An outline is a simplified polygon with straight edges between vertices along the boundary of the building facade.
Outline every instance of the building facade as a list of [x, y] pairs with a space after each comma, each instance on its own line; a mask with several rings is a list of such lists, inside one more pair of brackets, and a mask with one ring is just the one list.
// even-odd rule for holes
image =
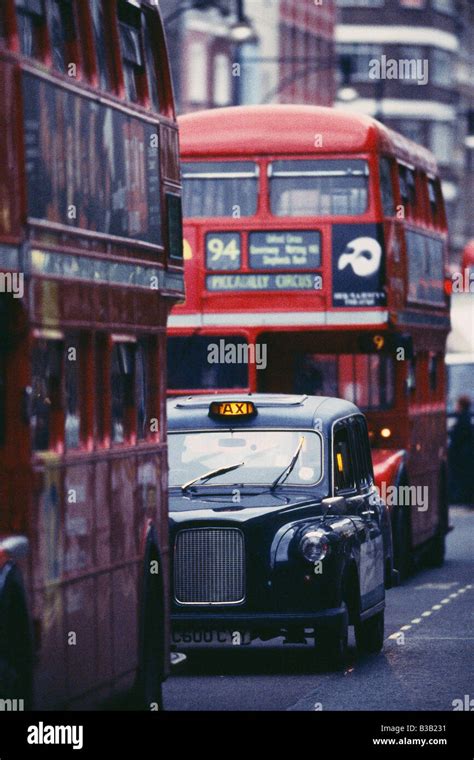
[[458, 260], [466, 240], [474, 234], [473, 222], [466, 208], [466, 193], [473, 181], [472, 116], [474, 105], [474, 62], [473, 51], [474, 29], [472, 0], [337, 0], [339, 13], [336, 35], [338, 53], [349, 56], [351, 61], [351, 82], [356, 94], [354, 101], [338, 105], [374, 115], [386, 124], [433, 151], [440, 165], [450, 228], [453, 266]]
[[166, 27], [177, 100], [180, 113], [228, 105], [284, 102], [332, 105], [334, 99], [336, 63], [334, 36], [336, 16], [336, 0], [244, 0], [243, 9], [255, 33], [252, 39], [244, 43], [237, 43], [232, 38], [231, 29], [237, 6], [236, 0], [219, 0], [215, 2], [197, 2], [198, 8], [184, 10], [183, 0], [160, 0]]

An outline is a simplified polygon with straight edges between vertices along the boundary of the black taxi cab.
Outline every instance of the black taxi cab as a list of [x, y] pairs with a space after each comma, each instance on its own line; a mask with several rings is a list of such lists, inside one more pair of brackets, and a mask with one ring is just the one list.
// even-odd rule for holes
[[344, 666], [349, 624], [354, 626], [358, 650], [376, 652], [383, 647], [385, 592], [394, 578], [390, 524], [386, 506], [375, 489], [367, 428], [364, 416], [354, 404], [338, 398], [298, 395], [235, 394], [176, 398], [169, 401], [170, 544], [172, 548], [172, 642], [181, 650], [195, 645], [246, 644], [257, 638], [265, 640], [283, 636], [286, 643], [315, 642], [315, 655], [332, 669]]

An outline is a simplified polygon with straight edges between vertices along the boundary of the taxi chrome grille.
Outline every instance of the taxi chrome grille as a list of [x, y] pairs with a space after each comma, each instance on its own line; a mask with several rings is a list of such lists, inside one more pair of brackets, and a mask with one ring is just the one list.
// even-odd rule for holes
[[201, 528], [181, 530], [177, 535], [174, 552], [174, 597], [179, 604], [198, 604], [202, 605], [219, 604], [235, 604], [243, 602], [245, 597], [245, 557], [244, 538], [242, 532], [236, 528]]

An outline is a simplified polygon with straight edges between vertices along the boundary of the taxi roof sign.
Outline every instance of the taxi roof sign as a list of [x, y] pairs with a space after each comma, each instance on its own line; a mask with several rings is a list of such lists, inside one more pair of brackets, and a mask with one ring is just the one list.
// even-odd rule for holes
[[251, 401], [215, 401], [210, 404], [209, 409], [209, 416], [220, 419], [227, 418], [247, 418], [257, 414], [257, 410], [255, 404]]

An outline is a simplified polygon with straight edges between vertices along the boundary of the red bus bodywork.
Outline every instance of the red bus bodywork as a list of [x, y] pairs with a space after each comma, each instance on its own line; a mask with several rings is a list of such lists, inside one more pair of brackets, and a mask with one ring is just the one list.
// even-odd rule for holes
[[[256, 361], [250, 361], [240, 390], [293, 392], [296, 356], [309, 355], [337, 365], [339, 387], [331, 395], [342, 395], [341, 378], [347, 371], [354, 395], [358, 382], [360, 397], [351, 399], [365, 408], [371, 433], [376, 479], [380, 488], [403, 484], [428, 488], [429, 502], [395, 513], [404, 526], [394, 526], [395, 539], [405, 559], [412, 549], [431, 546], [433, 559], [441, 554], [447, 525], [445, 498], [445, 413], [443, 360], [449, 324], [449, 304], [444, 289], [447, 237], [446, 221], [437, 167], [432, 154], [369, 117], [332, 109], [307, 106], [261, 106], [212, 110], [179, 118], [184, 187], [203, 163], [203, 178], [212, 162], [229, 162], [255, 162], [259, 197], [254, 215], [195, 215], [185, 212], [186, 301], [173, 310], [169, 325], [169, 363], [176, 368], [169, 377], [170, 394], [232, 389], [203, 381], [199, 387], [176, 382], [184, 353], [199, 337], [215, 342], [240, 339], [250, 345], [264, 344], [268, 351], [268, 367], [259, 371]], [[298, 174], [297, 162], [341, 160], [366, 162], [369, 172], [366, 208], [357, 213], [293, 214], [272, 213], [271, 184], [277, 168], [285, 162]], [[274, 241], [274, 233], [317, 231], [320, 237], [320, 261], [316, 266], [252, 266], [252, 233], [273, 233], [263, 241]], [[375, 238], [383, 256], [378, 293], [337, 293], [340, 264], [355, 252], [346, 241], [367, 240], [367, 234]], [[228, 233], [234, 233], [233, 254], [238, 249], [241, 264], [217, 272], [209, 267], [205, 252], [209, 237], [226, 242]], [[376, 362], [391, 361], [393, 377], [390, 403], [363, 404], [378, 382], [369, 367]], [[383, 159], [392, 207], [385, 209], [380, 186]], [[194, 382], [202, 379], [193, 365]], [[313, 290], [307, 277], [315, 278]], [[388, 359], [370, 359], [378, 354]]]
[[[165, 343], [168, 312], [184, 291], [180, 236], [180, 185], [177, 128], [162, 20], [154, 3], [99, 2], [62, 4], [6, 0], [0, 9], [0, 271], [2, 286], [0, 301], [0, 697], [21, 699], [40, 708], [77, 707], [93, 704], [137, 682], [141, 703], [161, 707], [160, 686], [169, 669], [167, 450], [165, 404]], [[130, 63], [124, 52], [127, 34], [136, 40], [144, 60]], [[10, 292], [16, 275], [23, 279], [24, 293]]]

